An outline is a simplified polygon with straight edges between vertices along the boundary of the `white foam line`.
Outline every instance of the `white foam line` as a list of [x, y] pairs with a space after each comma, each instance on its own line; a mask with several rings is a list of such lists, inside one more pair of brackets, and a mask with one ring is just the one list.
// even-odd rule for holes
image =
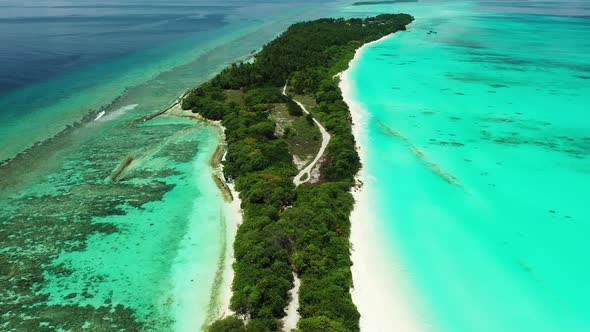
[[94, 120], [94, 121], [98, 120], [103, 117], [106, 112], [105, 111], [101, 111]]
[[140, 104], [130, 104], [132, 105], [127, 105], [119, 108], [116, 110], [112, 112], [107, 114], [104, 112], [105, 111], [101, 112], [106, 114], [99, 114], [99, 116], [94, 120], [96, 121], [100, 119], [102, 121], [108, 121], [116, 119], [124, 113], [131, 110], [135, 109]]

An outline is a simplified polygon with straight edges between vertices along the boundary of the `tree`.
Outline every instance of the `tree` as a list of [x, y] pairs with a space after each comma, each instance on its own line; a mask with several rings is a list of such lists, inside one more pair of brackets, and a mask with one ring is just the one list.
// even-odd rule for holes
[[246, 328], [242, 320], [234, 316], [229, 316], [217, 321], [210, 325], [206, 330], [208, 332], [247, 332]]
[[[238, 229], [234, 244], [235, 253], [233, 291], [230, 307], [239, 315], [248, 318], [249, 322], [244, 328], [243, 322], [234, 317], [221, 320], [212, 325], [210, 331], [277, 331], [289, 298], [288, 292], [293, 284], [292, 268], [302, 280], [300, 291], [300, 331], [359, 332], [359, 313], [353, 303], [349, 290], [352, 284], [349, 235], [351, 230], [349, 217], [353, 204], [350, 190], [360, 163], [351, 129], [350, 111], [343, 100], [334, 75], [346, 68], [359, 46], [404, 28], [414, 18], [404, 14], [386, 14], [364, 19], [323, 19], [295, 24], [279, 37], [266, 45], [256, 56], [256, 62], [234, 64], [189, 94], [182, 103], [183, 109], [192, 110], [212, 120], [220, 120], [225, 128], [228, 151], [224, 166], [225, 176], [234, 180], [242, 201], [243, 223]], [[302, 116], [304, 112], [295, 102], [280, 92], [287, 80], [295, 93], [304, 93], [316, 98], [318, 105], [306, 119], [312, 127], [316, 118], [332, 135], [321, 169], [321, 183], [294, 187], [292, 180], [297, 171], [285, 140], [274, 135], [276, 125], [269, 117], [269, 110], [277, 103], [286, 104], [291, 115]], [[238, 89], [245, 94], [244, 103], [228, 102], [224, 89]]]
[[340, 322], [332, 320], [324, 316], [315, 316], [317, 317], [306, 318], [299, 321], [298, 326], [300, 332], [324, 332], [328, 331], [333, 332], [350, 332], [350, 330], [348, 329]]

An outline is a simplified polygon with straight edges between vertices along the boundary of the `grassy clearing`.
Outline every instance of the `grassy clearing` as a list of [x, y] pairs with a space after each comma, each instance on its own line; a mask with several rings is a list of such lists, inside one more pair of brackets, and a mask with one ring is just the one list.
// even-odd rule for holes
[[233, 102], [240, 106], [245, 106], [245, 93], [241, 90], [233, 90], [227, 89], [229, 90], [225, 90], [225, 95], [226, 93], [227, 100], [226, 100], [228, 103]]
[[313, 109], [317, 106], [317, 103], [313, 95], [304, 95], [294, 94], [292, 98], [300, 102], [305, 106], [308, 111], [313, 113]]
[[[302, 116], [294, 116], [289, 114], [287, 105], [284, 103], [269, 104], [271, 107], [271, 118], [277, 123], [275, 135], [284, 139], [287, 143], [289, 151], [295, 158], [295, 162], [300, 170], [311, 162], [320, 149], [321, 143], [321, 134], [318, 128], [307, 120], [305, 114]], [[227, 89], [224, 91], [226, 98], [225, 103], [234, 103], [242, 107], [246, 107], [246, 93], [238, 89]], [[316, 106], [315, 99], [311, 96], [307, 96], [297, 95], [296, 99], [302, 102], [308, 110]]]
[[289, 152], [299, 160], [306, 161], [305, 164], [297, 165], [300, 169], [312, 161], [314, 157], [319, 151], [321, 144], [321, 134], [318, 128], [314, 124], [307, 121], [305, 116], [293, 116], [289, 115], [286, 104], [275, 104], [271, 112], [271, 117], [277, 124], [276, 134], [280, 137], [284, 138], [288, 145]]

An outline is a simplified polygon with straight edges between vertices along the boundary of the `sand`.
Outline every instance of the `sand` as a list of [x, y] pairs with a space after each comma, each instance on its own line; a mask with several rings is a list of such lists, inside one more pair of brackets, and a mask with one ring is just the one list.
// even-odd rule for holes
[[[220, 158], [214, 155], [211, 165], [213, 168], [213, 176], [223, 182], [217, 185], [222, 192], [229, 191], [225, 197], [225, 201], [223, 205], [224, 212], [223, 212], [225, 227], [225, 246], [222, 264], [220, 267], [222, 277], [218, 287], [218, 291], [213, 294], [214, 299], [210, 306], [210, 311], [207, 324], [234, 314], [230, 307], [231, 298], [233, 294], [231, 288], [234, 276], [233, 265], [235, 259], [233, 247], [238, 227], [243, 221], [241, 206], [241, 200], [233, 182], [227, 182], [223, 173], [223, 162], [226, 158], [227, 150], [225, 150]], [[219, 127], [222, 133], [222, 144], [225, 144], [225, 133], [226, 129], [219, 121], [205, 121]], [[223, 151], [223, 147], [219, 146], [218, 151]], [[219, 187], [221, 184], [224, 188]]]
[[233, 314], [229, 307], [232, 294], [231, 287], [233, 281], [234, 273], [232, 266], [235, 260], [233, 246], [234, 241], [238, 226], [241, 224], [242, 220], [241, 201], [233, 183], [227, 183], [232, 195], [233, 199], [231, 202], [226, 202], [225, 205], [227, 216], [231, 219], [226, 223], [227, 227], [227, 231], [226, 235], [228, 239], [227, 243], [226, 252], [223, 280], [219, 296], [220, 296], [220, 309], [221, 313], [220, 317], [226, 317]]
[[301, 283], [300, 278], [293, 272], [294, 282], [294, 287], [289, 291], [291, 298], [291, 300], [286, 310], [286, 316], [282, 319], [283, 325], [283, 331], [290, 331], [296, 328], [300, 317], [298, 310], [299, 306], [299, 290]]
[[[360, 323], [361, 331], [375, 332], [384, 331], [399, 331], [410, 332], [427, 330], [426, 324], [420, 322], [415, 297], [411, 296], [410, 285], [407, 278], [404, 274], [402, 264], [379, 244], [385, 244], [387, 239], [383, 238], [376, 225], [371, 203], [371, 183], [375, 181], [362, 168], [357, 177], [357, 182], [364, 184], [359, 188], [355, 188], [352, 193], [355, 200], [355, 205], [351, 215], [352, 230], [351, 239], [353, 249], [351, 256], [353, 263], [352, 270], [354, 286], [351, 292], [354, 301], [361, 315]], [[340, 74], [340, 86], [345, 101], [348, 105], [351, 112], [353, 123], [352, 129], [358, 145], [359, 154], [362, 162], [366, 163], [366, 155], [363, 147], [368, 138], [365, 134], [364, 129], [369, 115], [358, 102], [354, 100], [353, 88], [349, 69]], [[349, 68], [353, 67], [365, 48], [394, 35], [389, 35], [381, 39], [365, 45], [357, 51], [354, 58], [349, 64]]]

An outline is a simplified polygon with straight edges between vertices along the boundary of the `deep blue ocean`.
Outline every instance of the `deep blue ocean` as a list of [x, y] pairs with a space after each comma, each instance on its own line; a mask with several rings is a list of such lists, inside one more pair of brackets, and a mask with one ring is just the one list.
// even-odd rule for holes
[[205, 35], [210, 32], [237, 21], [249, 21], [263, 19], [265, 15], [276, 14], [277, 9], [289, 11], [300, 7], [304, 1], [249, 1], [245, 0], [215, 1], [198, 1], [182, 0], [170, 1], [142, 0], [89, 1], [81, 0], [50, 0], [46, 1], [26, 0], [4, 0], [0, 5], [0, 75], [0, 89], [2, 93], [37, 82], [47, 80], [60, 74], [144, 49], [155, 47], [167, 42], [190, 35], [197, 34]]
[[223, 20], [229, 12], [239, 7], [232, 5], [220, 5], [216, 6], [204, 5], [190, 1], [171, 3], [163, 3], [159, 1], [117, 1], [100, 4], [90, 4], [86, 1], [10, 1], [0, 4], [0, 42], [3, 46], [0, 50], [0, 91], [4, 92], [37, 82], [46, 80], [65, 72], [75, 70], [83, 66], [100, 62], [104, 60], [154, 46], [199, 31], [210, 31], [227, 23]]
[[[180, 0], [174, 1], [148, 1], [120, 0], [99, 2], [76, 0], [55, 1], [7, 0], [0, 3], [0, 139], [11, 144], [0, 147], [0, 160], [8, 159], [29, 146], [54, 135], [89, 111], [96, 111], [108, 105], [127, 90], [160, 74], [190, 63], [215, 47], [235, 40], [242, 48], [211, 56], [220, 58], [202, 66], [219, 66], [225, 63], [236, 61], [238, 57], [247, 55], [243, 47], [259, 48], [296, 20], [310, 18], [323, 12], [325, 1], [315, 2], [312, 11], [311, 3], [304, 1], [256, 1], [234, 0], [221, 2]], [[243, 37], [257, 27], [265, 26], [278, 23], [255, 41]], [[36, 116], [34, 122], [42, 122], [45, 126], [31, 125], [30, 115]], [[195, 82], [209, 77], [195, 77]]]

